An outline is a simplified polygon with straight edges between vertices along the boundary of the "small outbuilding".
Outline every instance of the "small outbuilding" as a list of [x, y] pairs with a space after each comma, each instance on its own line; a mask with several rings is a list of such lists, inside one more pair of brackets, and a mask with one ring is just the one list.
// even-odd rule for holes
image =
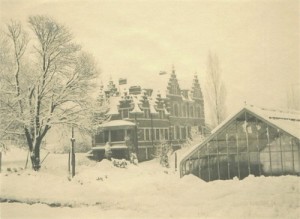
[[106, 145], [109, 144], [111, 149], [113, 158], [125, 158], [129, 159], [130, 152], [136, 152], [137, 148], [136, 135], [135, 136], [136, 130], [136, 124], [129, 121], [121, 120], [111, 120], [113, 121], [106, 122], [102, 124], [98, 127], [98, 133], [95, 139], [95, 145], [89, 153], [91, 157], [92, 156], [99, 160], [100, 160], [104, 157]]
[[188, 174], [193, 174], [206, 181], [221, 180], [231, 179], [235, 177], [242, 179], [251, 174], [257, 176], [263, 175], [266, 176], [291, 175], [300, 175], [300, 111], [292, 111], [286, 112], [277, 110], [273, 110], [251, 106], [246, 106], [227, 119], [212, 131], [212, 134], [201, 143], [191, 148], [183, 157], [180, 164], [180, 173], [181, 177]]

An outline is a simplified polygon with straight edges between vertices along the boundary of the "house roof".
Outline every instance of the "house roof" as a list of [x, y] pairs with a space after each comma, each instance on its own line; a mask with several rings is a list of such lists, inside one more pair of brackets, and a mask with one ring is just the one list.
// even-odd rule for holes
[[110, 97], [109, 108], [109, 112], [105, 114], [108, 115], [117, 115], [119, 114], [118, 107], [120, 99], [120, 97]]
[[108, 129], [123, 129], [132, 128], [136, 126], [136, 124], [129, 121], [121, 120], [111, 120], [111, 121], [104, 123], [99, 126], [99, 128]]
[[246, 106], [234, 113], [226, 119], [215, 128], [212, 130], [211, 135], [204, 140], [204, 141], [199, 144], [197, 144], [190, 148], [183, 156], [182, 162], [184, 160], [192, 154], [200, 147], [208, 142], [221, 130], [228, 124], [235, 119], [245, 112], [252, 114], [275, 128], [280, 129], [297, 138], [300, 139], [300, 111], [286, 111], [270, 109], [256, 107], [251, 105]]
[[129, 112], [132, 113], [143, 113], [138, 104], [138, 96], [133, 96], [132, 101], [133, 99], [134, 107], [132, 111]]

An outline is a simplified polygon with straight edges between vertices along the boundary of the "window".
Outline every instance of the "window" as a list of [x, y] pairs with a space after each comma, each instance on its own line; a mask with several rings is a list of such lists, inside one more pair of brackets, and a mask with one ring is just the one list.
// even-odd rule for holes
[[167, 129], [165, 129], [165, 139], [168, 140], [169, 139], [168, 134], [169, 136], [169, 130]]
[[138, 140], [144, 140], [144, 129], [139, 129], [138, 132]]
[[186, 139], [186, 127], [181, 127], [181, 131], [182, 139]]
[[176, 138], [174, 139], [180, 139], [180, 127], [179, 126], [175, 126]]
[[162, 140], [166, 139], [163, 137], [165, 137], [164, 133], [164, 129], [160, 129], [160, 139]]
[[145, 129], [145, 140], [148, 140], [149, 142], [150, 138], [150, 129]]
[[174, 134], [174, 128], [171, 126], [169, 130], [169, 139], [171, 140], [175, 139], [175, 134], [174, 136], [175, 132]]
[[199, 105], [196, 110], [197, 117], [200, 118], [201, 116], [201, 109]]
[[174, 104], [174, 116], [178, 117], [178, 105], [176, 104]]
[[111, 130], [111, 141], [113, 142], [120, 141], [124, 141], [125, 135], [125, 131], [123, 130]]
[[171, 86], [171, 92], [172, 94], [176, 94], [177, 93], [176, 84], [173, 83]]
[[159, 110], [159, 118], [162, 119], [164, 118], [164, 111], [163, 110]]
[[95, 139], [95, 143], [106, 143], [104, 137], [104, 132], [101, 132], [97, 134]]
[[129, 118], [129, 110], [127, 109], [124, 109], [120, 110], [120, 111], [122, 119], [127, 118]]
[[159, 129], [155, 129], [156, 133], [156, 140], [159, 140], [160, 138], [160, 134]]
[[144, 110], [144, 117], [146, 118], [150, 118], [150, 109], [146, 108]]
[[104, 143], [106, 143], [110, 141], [109, 138], [109, 131], [105, 131], [104, 134]]
[[190, 117], [194, 117], [194, 107], [192, 105], [190, 108]]
[[183, 105], [182, 108], [182, 113], [183, 111], [182, 115], [183, 117], [187, 117], [186, 113], [187, 115], [186, 109], [186, 105]]

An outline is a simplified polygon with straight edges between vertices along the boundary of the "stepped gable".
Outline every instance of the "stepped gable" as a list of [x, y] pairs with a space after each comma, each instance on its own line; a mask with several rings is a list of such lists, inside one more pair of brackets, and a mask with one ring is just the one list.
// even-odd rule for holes
[[132, 113], [138, 113], [142, 114], [144, 112], [140, 109], [139, 104], [138, 98], [140, 95], [136, 96], [133, 96], [132, 100], [134, 105], [133, 110], [129, 112]]
[[176, 76], [174, 67], [173, 67], [171, 75], [168, 82], [167, 89], [167, 94], [172, 95], [176, 95], [180, 96], [181, 95], [181, 91], [177, 78], [177, 76]]
[[105, 114], [107, 115], [119, 115], [119, 113], [118, 109], [119, 103], [121, 98], [117, 96], [113, 96], [115, 97], [110, 97], [109, 100], [109, 109], [108, 113]]
[[191, 94], [192, 99], [197, 99], [201, 100], [199, 99], [203, 100], [203, 97], [199, 81], [197, 76], [195, 73], [192, 85]]

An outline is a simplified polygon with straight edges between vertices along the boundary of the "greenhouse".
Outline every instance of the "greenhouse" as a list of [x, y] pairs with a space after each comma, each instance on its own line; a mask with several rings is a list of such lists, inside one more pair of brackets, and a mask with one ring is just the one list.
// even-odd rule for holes
[[198, 145], [195, 145], [183, 158], [180, 164], [180, 173], [181, 177], [188, 174], [193, 174], [206, 181], [221, 180], [231, 179], [235, 177], [242, 179], [249, 175], [261, 176], [296, 175], [300, 175], [300, 139], [300, 112], [296, 111], [290, 112], [271, 110], [250, 106], [246, 106], [237, 113], [230, 117], [213, 130], [211, 135]]

